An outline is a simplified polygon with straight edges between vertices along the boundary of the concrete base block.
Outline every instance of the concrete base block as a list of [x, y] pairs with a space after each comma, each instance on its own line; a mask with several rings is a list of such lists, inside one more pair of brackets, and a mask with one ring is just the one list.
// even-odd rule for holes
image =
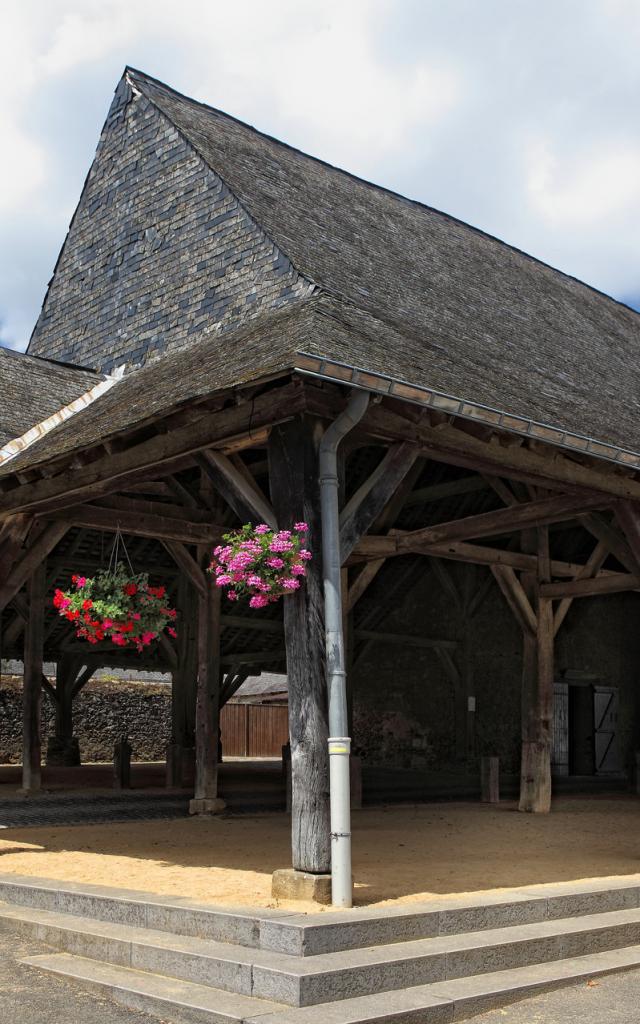
[[194, 799], [190, 799], [189, 806], [189, 814], [192, 815], [218, 814], [225, 810], [226, 804], [221, 798], [206, 798]]
[[321, 904], [331, 904], [331, 874], [314, 874], [291, 869], [279, 869], [274, 872], [272, 878], [272, 896], [277, 899], [312, 900]]

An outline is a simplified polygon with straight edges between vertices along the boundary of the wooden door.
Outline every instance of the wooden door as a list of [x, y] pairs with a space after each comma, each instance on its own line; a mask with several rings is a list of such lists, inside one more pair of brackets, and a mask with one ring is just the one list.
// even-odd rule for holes
[[596, 774], [606, 774], [619, 773], [621, 768], [619, 744], [617, 732], [618, 708], [619, 697], [617, 688], [595, 686], [594, 691], [595, 754]]

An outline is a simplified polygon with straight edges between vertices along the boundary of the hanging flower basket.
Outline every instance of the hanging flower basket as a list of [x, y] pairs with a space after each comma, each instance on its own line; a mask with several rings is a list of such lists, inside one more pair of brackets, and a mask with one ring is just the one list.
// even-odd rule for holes
[[263, 608], [300, 588], [301, 582], [306, 573], [306, 562], [312, 558], [311, 552], [303, 546], [308, 527], [305, 522], [297, 522], [292, 530], [273, 531], [266, 523], [254, 527], [248, 524], [223, 536], [224, 543], [216, 548], [208, 571], [214, 574], [216, 586], [225, 588], [227, 600], [233, 601], [248, 597], [250, 608]]
[[177, 634], [173, 624], [177, 614], [167, 603], [165, 586], [149, 586], [148, 573], [135, 574], [120, 561], [114, 566], [98, 571], [94, 577], [72, 576], [73, 589], [68, 591], [57, 589], [52, 602], [60, 614], [75, 625], [77, 635], [93, 645], [108, 638], [118, 647], [135, 647], [138, 653], [158, 639], [164, 630], [174, 638]]

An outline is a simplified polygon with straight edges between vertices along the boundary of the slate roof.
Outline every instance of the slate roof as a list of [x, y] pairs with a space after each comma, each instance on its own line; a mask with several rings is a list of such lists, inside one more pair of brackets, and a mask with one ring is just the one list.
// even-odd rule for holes
[[386, 346], [386, 372], [413, 382], [417, 370], [427, 385], [449, 394], [476, 401], [640, 451], [640, 314], [593, 288], [452, 217], [367, 182], [298, 151], [221, 112], [187, 98], [139, 72], [128, 71], [133, 85], [158, 106], [209, 163], [300, 272], [331, 294], [343, 298], [391, 329]]
[[230, 332], [169, 352], [129, 376], [68, 423], [60, 426], [12, 463], [11, 470], [39, 463], [117, 433], [190, 399], [296, 367], [299, 352], [311, 353], [540, 422], [640, 454], [640, 316], [624, 305], [488, 235], [435, 210], [368, 183], [287, 146], [222, 113], [184, 97], [138, 71], [126, 71], [133, 86], [162, 111], [210, 165], [300, 272], [317, 285], [317, 294]]
[[277, 695], [283, 697], [288, 696], [288, 681], [285, 675], [264, 672], [259, 676], [250, 676], [241, 686], [236, 692], [232, 700], [236, 701], [249, 698], [262, 697]]
[[52, 362], [41, 358], [28, 356], [0, 346], [0, 446], [19, 436], [92, 388], [104, 378], [92, 372]]

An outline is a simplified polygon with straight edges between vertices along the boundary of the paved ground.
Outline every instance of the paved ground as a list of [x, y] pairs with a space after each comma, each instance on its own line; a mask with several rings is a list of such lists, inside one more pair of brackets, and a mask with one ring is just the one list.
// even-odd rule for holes
[[[189, 799], [193, 794], [193, 780], [188, 778], [184, 789], [166, 791], [165, 786], [165, 763], [133, 763], [132, 768], [132, 790], [114, 791], [112, 785], [112, 766], [107, 764], [86, 765], [75, 768], [59, 768], [43, 767], [42, 780], [43, 789], [38, 795], [26, 798], [20, 793], [21, 769], [15, 765], [0, 765], [0, 829], [13, 827], [85, 824], [176, 818], [188, 814]], [[265, 810], [284, 811], [285, 787], [280, 761], [276, 759], [245, 760], [229, 758], [219, 769], [220, 794], [232, 813], [252, 813]]]
[[[45, 946], [4, 931], [0, 938], [0, 1021], [15, 1024], [159, 1024], [159, 1018], [119, 1007], [115, 1003], [84, 991], [81, 986], [39, 972], [15, 962], [21, 958], [51, 951]], [[472, 1018], [474, 1024], [637, 1024], [640, 1019], [640, 970], [604, 977], [588, 984], [582, 983], [539, 996]]]
[[605, 976], [586, 983], [581, 983], [527, 999], [473, 1018], [473, 1024], [637, 1024], [640, 1020], [640, 970]]
[[0, 799], [0, 828], [97, 823], [136, 820], [149, 820], [161, 818], [175, 818], [188, 813], [189, 795], [169, 794], [148, 795], [128, 793], [120, 795], [63, 796], [56, 793], [35, 798], [21, 799]]
[[122, 1008], [110, 1001], [88, 993], [75, 985], [16, 963], [22, 957], [51, 951], [44, 945], [24, 940], [10, 933], [1, 933], [0, 938], [0, 1020], [5, 1024], [158, 1024], [159, 1018]]

